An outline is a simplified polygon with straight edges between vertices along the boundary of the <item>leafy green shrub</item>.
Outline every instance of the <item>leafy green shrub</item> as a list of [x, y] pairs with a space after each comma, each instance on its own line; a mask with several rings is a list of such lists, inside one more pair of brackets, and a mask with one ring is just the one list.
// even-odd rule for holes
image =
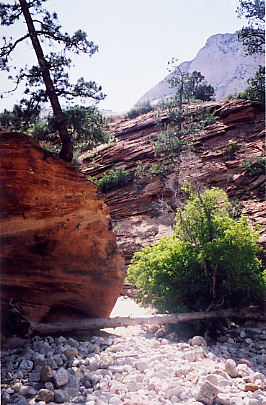
[[145, 177], [153, 178], [159, 175], [163, 176], [167, 176], [171, 171], [173, 166], [172, 161], [168, 159], [165, 159], [160, 162], [151, 164], [150, 166], [146, 165], [145, 165], [140, 161], [137, 162], [137, 166], [135, 174], [135, 177], [141, 179]]
[[266, 159], [265, 157], [257, 156], [256, 157], [252, 157], [246, 160], [243, 164], [244, 168], [249, 176], [252, 177], [256, 175], [265, 174], [266, 168]]
[[256, 73], [254, 78], [250, 78], [247, 82], [249, 85], [244, 92], [240, 93], [239, 97], [241, 98], [259, 101], [263, 103], [265, 103], [265, 67], [259, 66], [259, 70]]
[[36, 122], [29, 131], [32, 136], [33, 137], [39, 141], [50, 141], [51, 139], [51, 135], [50, 130], [47, 124], [43, 122]]
[[104, 117], [97, 108], [91, 106], [87, 107], [74, 106], [66, 109], [60, 118], [61, 122], [53, 116], [48, 117], [48, 125], [51, 133], [56, 133], [59, 125], [63, 122], [66, 126], [75, 144], [80, 149], [79, 153], [95, 148], [98, 144], [109, 142], [109, 136], [107, 132], [107, 126]]
[[246, 217], [241, 216], [239, 222], [229, 217], [228, 209], [229, 205], [226, 193], [218, 189], [214, 188], [201, 194], [189, 190], [190, 196], [184, 210], [177, 213], [175, 234], [171, 237], [165, 237], [158, 242], [135, 253], [128, 271], [127, 281], [131, 284], [135, 284], [138, 289], [137, 301], [143, 305], [153, 304], [160, 311], [171, 311], [204, 310], [211, 305], [227, 307], [241, 307], [263, 300], [265, 292], [265, 283], [263, 279], [263, 274], [260, 270], [260, 262], [255, 255], [258, 250], [258, 232], [250, 228]]
[[216, 120], [216, 108], [207, 107], [205, 111], [201, 112], [198, 108], [198, 110], [196, 110], [195, 117], [194, 116], [195, 121], [200, 121], [201, 123], [201, 128], [205, 128], [213, 124]]
[[126, 114], [126, 118], [128, 118], [132, 119], [137, 117], [141, 115], [154, 110], [154, 108], [150, 103], [149, 101], [145, 103], [140, 105], [141, 106], [132, 109]]
[[131, 181], [131, 176], [129, 172], [122, 167], [118, 167], [118, 168], [114, 170], [110, 170], [109, 172], [104, 174], [100, 179], [95, 179], [93, 180], [94, 182], [102, 192], [107, 192], [107, 191], [116, 187], [121, 187], [127, 184]]
[[254, 78], [250, 78], [246, 81], [249, 85], [243, 92], [232, 94], [226, 97], [226, 99], [230, 100], [235, 99], [242, 99], [253, 100], [258, 101], [264, 104], [265, 102], [265, 67], [259, 66], [259, 68], [257, 72], [256, 73]]
[[233, 159], [235, 156], [235, 151], [236, 153], [239, 149], [239, 145], [235, 144], [237, 143], [231, 142], [221, 153], [221, 155], [227, 158], [228, 159]]
[[22, 99], [19, 105], [15, 104], [12, 111], [4, 110], [0, 115], [0, 123], [2, 127], [6, 129], [11, 127], [17, 130], [25, 131], [29, 129], [32, 124], [36, 123], [39, 119], [40, 109], [39, 107], [33, 110], [29, 109], [30, 105], [29, 101]]

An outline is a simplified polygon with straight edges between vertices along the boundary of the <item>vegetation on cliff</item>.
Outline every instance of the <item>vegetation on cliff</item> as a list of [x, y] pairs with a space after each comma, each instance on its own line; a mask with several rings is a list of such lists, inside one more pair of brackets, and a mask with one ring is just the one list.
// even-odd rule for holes
[[[73, 142], [73, 156], [75, 160], [82, 152], [90, 150], [94, 148], [99, 144], [108, 142], [110, 138], [108, 131], [108, 126], [106, 120], [96, 107], [92, 106], [88, 107], [82, 107], [77, 106], [64, 109], [64, 122]], [[59, 153], [60, 149], [57, 134], [57, 122], [54, 116], [49, 114], [42, 118], [38, 111], [28, 120], [28, 113], [19, 106], [15, 105], [12, 111], [4, 110], [0, 117], [0, 121], [2, 128], [9, 130], [26, 131], [30, 136], [39, 141], [43, 148], [55, 153]]]
[[258, 101], [264, 104], [265, 104], [265, 67], [261, 66], [259, 66], [259, 68], [254, 77], [255, 78], [249, 78], [247, 82], [248, 86], [244, 91], [235, 95], [234, 98], [239, 98]]

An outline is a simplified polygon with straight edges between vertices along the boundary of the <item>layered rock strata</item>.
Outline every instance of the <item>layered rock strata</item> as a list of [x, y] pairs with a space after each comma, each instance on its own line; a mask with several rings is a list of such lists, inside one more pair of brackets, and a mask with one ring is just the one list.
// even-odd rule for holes
[[2, 132], [0, 137], [1, 141], [1, 289], [2, 317], [5, 322], [8, 308], [21, 309], [28, 319], [36, 321], [62, 320], [66, 318], [93, 317], [108, 317], [124, 284], [124, 262], [117, 246], [115, 236], [111, 228], [109, 210], [104, 202], [104, 198], [98, 195], [96, 186], [90, 182], [72, 165], [52, 156], [40, 148], [38, 144], [23, 134]]
[[[157, 121], [152, 112], [131, 120], [119, 121], [112, 125], [111, 132], [116, 138], [114, 145], [97, 153], [93, 158], [83, 156], [82, 170], [85, 174], [98, 178], [111, 169], [115, 169], [120, 166], [129, 171], [133, 180], [128, 185], [107, 191], [107, 203], [110, 208], [118, 243], [128, 263], [134, 252], [166, 235], [172, 234], [173, 229], [174, 209], [176, 205], [180, 203], [181, 196], [176, 197], [176, 183], [181, 184], [185, 178], [195, 182], [202, 187], [219, 187], [226, 191], [230, 199], [237, 198], [242, 206], [243, 212], [247, 214], [252, 222], [260, 223], [260, 242], [265, 248], [266, 239], [265, 172], [249, 174], [246, 164], [252, 158], [265, 156], [264, 142], [265, 138], [265, 123], [263, 106], [258, 103], [244, 100], [233, 100], [235, 101], [215, 102], [197, 107], [203, 110], [208, 107], [210, 112], [215, 112], [215, 121], [201, 132], [200, 136], [192, 142], [194, 149], [193, 153], [185, 155], [179, 168], [174, 170], [166, 176], [159, 173], [152, 176], [146, 176], [139, 178], [136, 174], [137, 166], [139, 161], [147, 172], [151, 165], [162, 161], [163, 157], [155, 155], [153, 143], [157, 138], [159, 132]], [[165, 115], [161, 117], [162, 124], [168, 121]]]

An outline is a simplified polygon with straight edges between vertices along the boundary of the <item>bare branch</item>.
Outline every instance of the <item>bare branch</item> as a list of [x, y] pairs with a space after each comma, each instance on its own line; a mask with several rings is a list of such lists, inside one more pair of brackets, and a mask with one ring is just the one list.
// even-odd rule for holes
[[26, 39], [30, 37], [29, 33], [28, 33], [23, 36], [19, 38], [12, 43], [6, 41], [6, 38], [3, 38], [4, 42], [5, 40], [6, 45], [5, 45], [1, 48], [0, 57], [0, 58], [9, 56], [11, 52], [15, 49], [17, 45]]

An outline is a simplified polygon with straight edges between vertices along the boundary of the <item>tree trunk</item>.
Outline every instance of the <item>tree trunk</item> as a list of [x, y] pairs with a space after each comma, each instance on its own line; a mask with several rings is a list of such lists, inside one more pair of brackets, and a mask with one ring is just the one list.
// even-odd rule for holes
[[149, 326], [155, 324], [176, 324], [180, 322], [185, 322], [197, 320], [203, 320], [213, 318], [223, 318], [250, 319], [266, 320], [265, 315], [260, 315], [245, 311], [241, 311], [237, 312], [229, 309], [230, 310], [223, 310], [208, 312], [198, 312], [174, 314], [158, 315], [147, 317], [139, 317], [135, 318], [125, 317], [120, 317], [104, 319], [87, 319], [54, 323], [53, 324], [49, 323], [43, 324], [35, 322], [30, 322], [30, 332], [42, 335], [47, 335], [55, 333], [61, 333], [81, 331], [89, 331], [107, 328], [125, 327], [137, 325], [144, 325]]
[[[36, 54], [41, 71], [43, 79], [46, 89], [54, 114], [55, 118], [58, 118], [59, 122], [62, 115], [62, 110], [51, 77], [48, 64], [46, 60], [38, 38], [33, 22], [26, 0], [19, 0], [21, 7], [28, 29], [34, 50]], [[66, 161], [71, 161], [73, 157], [73, 144], [71, 136], [68, 132], [66, 127], [64, 124], [60, 124], [59, 130], [59, 134], [62, 144], [62, 148], [60, 154], [61, 158]]]

